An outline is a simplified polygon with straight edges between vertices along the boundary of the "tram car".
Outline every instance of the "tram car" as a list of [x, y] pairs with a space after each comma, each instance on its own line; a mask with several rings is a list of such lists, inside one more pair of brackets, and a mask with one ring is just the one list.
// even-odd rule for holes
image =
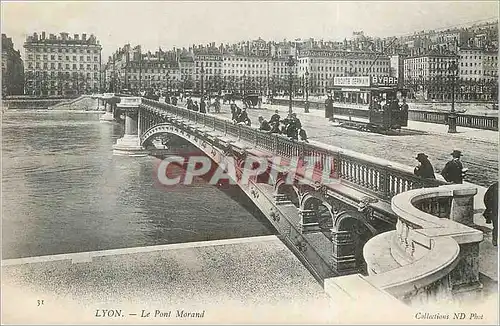
[[400, 130], [408, 125], [408, 106], [406, 99], [408, 93], [407, 89], [400, 88], [395, 85], [373, 85], [367, 77], [363, 80], [359, 76], [357, 84], [354, 76], [348, 79], [350, 85], [344, 85], [332, 88], [325, 103], [325, 116], [333, 121], [337, 121], [341, 127], [366, 131], [383, 133], [387, 133], [394, 130]]
[[[407, 91], [395, 88], [386, 90], [378, 89], [371, 91], [371, 98], [369, 106], [369, 112], [368, 117], [369, 122], [367, 126], [370, 131], [387, 131], [393, 129], [400, 129], [403, 127], [407, 127], [408, 123], [408, 104], [406, 104], [406, 99]], [[402, 93], [402, 102], [398, 98], [398, 92]]]

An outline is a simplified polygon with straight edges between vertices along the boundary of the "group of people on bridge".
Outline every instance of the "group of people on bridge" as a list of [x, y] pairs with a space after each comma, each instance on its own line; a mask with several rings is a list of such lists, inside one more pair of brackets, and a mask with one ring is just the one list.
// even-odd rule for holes
[[271, 133], [275, 133], [285, 135], [289, 138], [293, 140], [299, 140], [299, 136], [302, 141], [308, 142], [307, 135], [306, 131], [302, 127], [302, 125], [300, 121], [297, 117], [296, 113], [289, 113], [285, 119], [281, 119], [277, 109], [271, 117], [269, 121], [265, 120], [261, 115], [258, 118], [260, 125], [259, 130]]
[[201, 97], [199, 105], [197, 101], [193, 101], [191, 97], [189, 96], [186, 101], [186, 105], [187, 109], [194, 111], [196, 111], [202, 113], [207, 113], [211, 107], [213, 107], [215, 111], [215, 113], [220, 113], [220, 100], [218, 97], [211, 99], [210, 98], [206, 99], [203, 97]]
[[[448, 182], [456, 184], [461, 184], [468, 170], [467, 168], [464, 168], [462, 163], [460, 159], [462, 155], [461, 151], [455, 150], [449, 155], [453, 156], [451, 160], [447, 162], [441, 173], [444, 179]], [[419, 153], [415, 158], [419, 163], [414, 170], [414, 174], [420, 177], [430, 179], [436, 179], [433, 166], [425, 153]]]
[[230, 104], [231, 114], [231, 119], [234, 123], [239, 124], [243, 124], [249, 126], [251, 126], [251, 121], [247, 113], [247, 109], [246, 107], [242, 108], [239, 108], [234, 102]]
[[[484, 203], [486, 208], [483, 214], [487, 224], [493, 224], [492, 241], [493, 246], [497, 246], [498, 218], [498, 181], [496, 181], [491, 185], [489, 186], [484, 196]], [[462, 155], [461, 151], [457, 150], [453, 150], [450, 154], [453, 158], [449, 161], [448, 161], [441, 172], [441, 174], [447, 182], [455, 184], [462, 184], [468, 169], [464, 167], [460, 159]], [[414, 174], [420, 177], [430, 179], [436, 179], [433, 167], [425, 153], [419, 153], [416, 157], [419, 163], [414, 170]]]

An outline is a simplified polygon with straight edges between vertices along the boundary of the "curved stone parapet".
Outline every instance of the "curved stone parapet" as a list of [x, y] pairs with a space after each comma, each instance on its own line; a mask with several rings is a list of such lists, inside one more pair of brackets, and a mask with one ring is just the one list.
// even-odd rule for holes
[[[465, 185], [449, 185], [437, 187], [417, 189], [398, 194], [392, 198], [391, 208], [398, 217], [396, 230], [381, 234], [369, 240], [364, 247], [364, 257], [367, 263], [369, 274], [367, 281], [401, 299], [409, 299], [423, 295], [427, 297], [436, 295], [452, 296], [458, 293], [481, 289], [477, 262], [478, 254], [478, 245], [483, 239], [483, 233], [468, 226], [473, 219], [473, 198], [478, 190]], [[441, 203], [449, 203], [449, 207], [437, 207]], [[433, 214], [443, 215], [443, 211], [448, 214], [441, 218]], [[426, 205], [429, 201], [433, 205]], [[435, 199], [444, 199], [439, 202]]]

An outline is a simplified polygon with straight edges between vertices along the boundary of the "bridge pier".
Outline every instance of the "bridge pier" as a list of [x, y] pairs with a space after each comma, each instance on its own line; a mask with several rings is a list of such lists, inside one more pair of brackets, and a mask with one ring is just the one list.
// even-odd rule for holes
[[119, 98], [116, 98], [113, 93], [105, 93], [103, 96], [103, 100], [104, 104], [105, 112], [102, 116], [101, 114], [100, 121], [103, 122], [114, 122], [115, 118], [113, 114], [113, 105], [114, 107], [118, 101], [119, 103]]
[[103, 122], [113, 122], [114, 120], [114, 118], [112, 112], [112, 104], [107, 102], [104, 103], [105, 112], [102, 116], [101, 114], [100, 121]]
[[139, 135], [139, 106], [141, 102], [141, 98], [129, 97], [131, 98], [123, 98], [121, 102], [116, 107], [125, 113], [125, 132], [123, 137], [117, 140], [117, 142], [113, 147], [113, 155], [138, 156], [146, 156], [150, 153], [141, 146]]
[[340, 275], [344, 275], [353, 274], [358, 272], [355, 254], [353, 254], [355, 251], [355, 243], [351, 231], [340, 231], [333, 229], [332, 232], [332, 240], [333, 248], [332, 263], [334, 271]]

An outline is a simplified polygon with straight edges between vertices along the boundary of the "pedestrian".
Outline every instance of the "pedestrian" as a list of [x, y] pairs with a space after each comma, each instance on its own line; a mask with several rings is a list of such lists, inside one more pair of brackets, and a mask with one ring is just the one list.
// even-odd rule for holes
[[237, 118], [237, 123], [243, 123], [248, 124], [247, 120], [249, 120], [248, 115], [246, 109], [247, 108], [243, 108]]
[[239, 118], [242, 112], [242, 109], [240, 108], [235, 104], [234, 103], [235, 107], [235, 117], [234, 119], [235, 123], [241, 122], [239, 120]]
[[487, 190], [484, 196], [484, 203], [486, 208], [483, 214], [487, 224], [493, 223], [492, 242], [493, 246], [497, 246], [498, 226], [498, 181], [495, 181]]
[[293, 140], [298, 140], [298, 129], [296, 128], [296, 124], [294, 119], [289, 119], [286, 129], [286, 136]]
[[231, 114], [231, 120], [234, 121], [235, 121], [237, 117], [236, 110], [236, 106], [235, 104], [231, 104], [230, 106]]
[[334, 112], [332, 95], [330, 94], [328, 94], [326, 99], [325, 101], [325, 105], [326, 115], [331, 119], [335, 118], [334, 117]]
[[193, 108], [194, 111], [199, 111], [199, 107], [197, 101], [194, 101]]
[[298, 130], [298, 134], [301, 140], [307, 143], [309, 143], [306, 131], [304, 130], [306, 129], [301, 128]]
[[271, 127], [269, 123], [261, 116], [260, 117], [259, 115], [258, 120], [260, 124], [259, 130], [264, 131], [271, 131]]
[[280, 115], [278, 114], [278, 110], [275, 110], [275, 112], [271, 117], [269, 123], [278, 122], [280, 121]]
[[279, 135], [280, 131], [280, 121], [275, 121], [271, 123], [270, 124], [271, 128], [270, 132], [273, 133], [278, 133]]
[[415, 159], [420, 163], [415, 167], [414, 172], [415, 175], [421, 177], [421, 178], [436, 179], [433, 167], [429, 160], [427, 155], [423, 153], [418, 153]]
[[204, 99], [202, 98], [201, 97], [200, 104], [199, 108], [201, 113], [206, 113], [206, 104]]
[[220, 104], [220, 99], [218, 96], [215, 101], [215, 111], [216, 113], [220, 113], [221, 103]]
[[447, 162], [445, 166], [441, 172], [441, 174], [447, 182], [456, 183], [454, 184], [459, 184], [463, 183], [463, 178], [468, 169], [464, 169], [460, 158], [462, 155], [461, 151], [455, 150], [450, 154], [454, 158], [448, 162]]
[[173, 96], [171, 101], [174, 106], [178, 105], [177, 104], [177, 97]]

